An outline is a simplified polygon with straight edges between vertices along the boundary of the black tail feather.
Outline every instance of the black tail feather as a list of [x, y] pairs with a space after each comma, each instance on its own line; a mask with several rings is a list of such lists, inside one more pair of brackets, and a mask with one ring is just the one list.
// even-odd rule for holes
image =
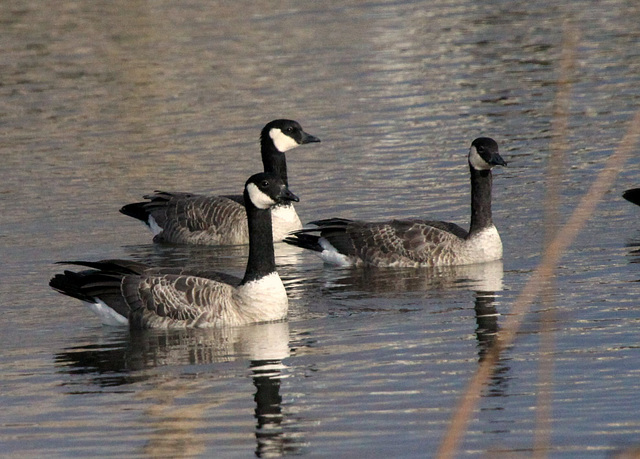
[[61, 274], [57, 274], [50, 280], [49, 285], [54, 289], [63, 294], [88, 302], [93, 302], [104, 295], [111, 295], [120, 291], [120, 285], [123, 275], [115, 273], [110, 273], [94, 270], [89, 270], [77, 272], [66, 270]]
[[296, 232], [287, 237], [283, 240], [284, 242], [301, 248], [306, 249], [312, 250], [318, 252], [322, 252], [323, 250], [319, 243], [319, 236], [303, 233], [305, 232], [296, 231]]
[[330, 218], [310, 222], [309, 225], [317, 225], [314, 227], [306, 227], [291, 233], [284, 241], [292, 245], [322, 253], [324, 249], [319, 242], [320, 238], [324, 238], [341, 254], [349, 256], [355, 256], [356, 252], [353, 242], [350, 236], [347, 232], [348, 227], [355, 221], [342, 218]]
[[[99, 301], [105, 304], [123, 317], [129, 317], [129, 307], [122, 295], [121, 286], [124, 278], [127, 274], [120, 272], [115, 272], [115, 268], [110, 272], [97, 269], [92, 269], [76, 272], [66, 270], [61, 274], [57, 274], [51, 278], [49, 284], [52, 288], [61, 293], [88, 303], [95, 303]], [[71, 264], [82, 266], [100, 265], [109, 266], [107, 262], [72, 262]], [[123, 271], [129, 270], [124, 268]], [[114, 264], [113, 267], [118, 266]]]
[[141, 274], [150, 267], [142, 263], [127, 260], [111, 259], [107, 259], [94, 262], [86, 261], [60, 261], [55, 264], [64, 264], [82, 266], [92, 268], [107, 273], [125, 275], [134, 275]]
[[83, 281], [82, 280], [82, 275], [74, 272], [65, 270], [63, 274], [56, 274], [49, 282], [50, 287], [59, 292], [68, 296], [87, 302], [94, 302], [95, 299], [82, 290]]
[[331, 218], [312, 221], [308, 224], [318, 225], [317, 226], [323, 229], [326, 227], [342, 228], [346, 228], [347, 225], [353, 222], [353, 220], [342, 218], [337, 217], [335, 218]]
[[148, 225], [149, 215], [150, 215], [146, 208], [146, 204], [149, 202], [137, 202], [135, 203], [127, 204], [118, 210], [123, 214], [135, 218], [143, 222]]

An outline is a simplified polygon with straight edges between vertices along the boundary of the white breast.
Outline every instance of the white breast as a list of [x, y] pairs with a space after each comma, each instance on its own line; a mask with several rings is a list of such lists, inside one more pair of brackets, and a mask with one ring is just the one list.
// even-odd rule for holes
[[465, 241], [465, 250], [462, 251], [460, 259], [465, 264], [480, 263], [502, 259], [503, 249], [500, 237], [496, 227], [492, 226], [485, 229], [479, 232], [472, 237]]
[[242, 305], [239, 309], [238, 313], [246, 318], [248, 322], [274, 321], [286, 318], [288, 307], [288, 300], [285, 288], [277, 272], [274, 272], [268, 275], [254, 281], [249, 282], [237, 288], [237, 293]]

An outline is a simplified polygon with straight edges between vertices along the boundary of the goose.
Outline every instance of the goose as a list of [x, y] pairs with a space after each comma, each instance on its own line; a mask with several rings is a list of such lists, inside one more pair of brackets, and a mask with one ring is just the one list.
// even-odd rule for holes
[[622, 194], [623, 198], [632, 203], [638, 205], [640, 205], [640, 188], [635, 188], [627, 190]]
[[480, 137], [472, 142], [468, 156], [471, 180], [471, 215], [470, 228], [468, 232], [456, 224], [445, 222], [413, 219], [409, 220], [394, 220], [382, 222], [369, 222], [332, 218], [314, 221], [309, 223], [316, 226], [294, 231], [284, 242], [317, 252], [325, 262], [344, 266], [421, 267], [464, 265], [498, 260], [502, 258], [502, 243], [497, 230], [493, 223], [491, 210], [492, 168], [497, 165], [506, 166], [506, 162], [500, 156], [497, 143], [492, 138]]
[[[237, 245], [249, 243], [249, 238], [245, 212], [242, 202], [242, 195], [233, 195], [211, 196], [180, 192], [157, 191], [143, 197], [149, 201], [137, 202], [123, 206], [119, 212], [145, 222], [154, 234], [154, 242], [199, 245]], [[262, 160], [265, 172], [277, 174], [288, 187], [288, 182], [285, 152], [300, 145], [317, 142], [321, 139], [305, 132], [297, 121], [283, 119], [278, 119], [270, 122], [262, 129], [260, 137]], [[291, 231], [302, 228], [302, 224], [293, 206], [289, 201], [275, 207], [272, 211], [274, 241], [280, 242]]]
[[246, 183], [243, 196], [248, 219], [249, 237], [249, 255], [244, 276], [240, 279], [230, 275], [207, 270], [190, 272], [182, 268], [154, 268], [141, 263], [123, 260], [104, 260], [96, 262], [81, 261], [61, 262], [91, 268], [80, 272], [66, 271], [51, 278], [49, 285], [61, 293], [81, 300], [108, 325], [128, 325], [134, 329], [160, 328], [164, 329], [195, 328], [242, 325], [257, 322], [279, 321], [285, 318], [288, 310], [288, 301], [285, 289], [276, 269], [271, 224], [271, 207], [298, 199], [278, 176], [268, 173], [260, 173], [250, 177]]

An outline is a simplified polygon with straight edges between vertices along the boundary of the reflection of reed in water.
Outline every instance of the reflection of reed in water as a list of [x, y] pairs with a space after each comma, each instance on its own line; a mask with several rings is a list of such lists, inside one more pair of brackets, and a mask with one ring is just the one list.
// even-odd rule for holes
[[281, 427], [283, 416], [281, 409], [280, 380], [284, 366], [281, 360], [289, 356], [289, 323], [280, 322], [228, 328], [196, 330], [131, 332], [124, 335], [126, 339], [117, 346], [113, 344], [67, 349], [56, 356], [56, 363], [70, 374], [91, 376], [90, 383], [102, 386], [145, 384], [136, 394], [149, 407], [144, 410], [142, 429], [149, 429], [148, 439], [143, 448], [144, 455], [155, 457], [184, 457], [204, 454], [207, 446], [218, 443], [210, 436], [219, 436], [228, 441], [228, 432], [210, 432], [207, 420], [210, 412], [215, 409], [217, 416], [237, 417], [237, 411], [225, 412], [227, 400], [218, 393], [214, 393], [207, 381], [212, 375], [211, 371], [185, 374], [181, 370], [156, 372], [151, 370], [168, 366], [199, 365], [231, 361], [241, 358], [249, 359], [255, 388], [256, 446], [255, 454], [261, 457], [298, 449], [292, 440], [287, 441]]

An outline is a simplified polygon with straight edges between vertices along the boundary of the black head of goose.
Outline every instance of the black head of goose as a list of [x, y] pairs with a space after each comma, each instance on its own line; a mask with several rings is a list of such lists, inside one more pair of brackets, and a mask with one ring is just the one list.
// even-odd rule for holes
[[192, 272], [178, 268], [154, 268], [140, 263], [122, 260], [105, 260], [97, 262], [72, 261], [60, 263], [84, 266], [92, 269], [76, 272], [66, 271], [53, 277], [48, 285], [64, 294], [81, 300], [108, 325], [128, 325], [134, 329], [233, 326], [251, 323], [281, 320], [286, 317], [288, 308], [287, 294], [276, 270], [271, 225], [271, 208], [284, 202], [299, 201], [281, 179], [273, 174], [261, 173], [253, 176], [246, 182], [244, 193], [250, 240], [249, 256], [244, 277], [240, 279], [223, 273], [204, 271]]
[[[247, 244], [249, 240], [242, 195], [203, 195], [190, 193], [157, 191], [144, 197], [147, 201], [133, 203], [124, 206], [120, 209], [121, 213], [143, 221], [153, 232], [155, 242], [160, 242], [199, 245], [230, 245]], [[260, 134], [261, 153], [264, 171], [278, 175], [288, 187], [288, 179], [285, 152], [304, 144], [320, 142], [318, 138], [305, 132], [297, 121], [284, 119], [276, 119], [265, 125]], [[300, 229], [302, 225], [293, 205], [290, 202], [276, 206], [273, 210], [273, 231], [274, 241], [280, 241], [291, 231]]]
[[502, 245], [500, 237], [492, 221], [491, 201], [492, 183], [491, 169], [497, 165], [506, 166], [506, 162], [500, 156], [497, 143], [492, 138], [483, 137], [473, 140], [468, 154], [471, 182], [471, 218], [469, 232], [450, 222], [422, 220], [395, 220], [380, 222], [368, 222], [336, 218], [319, 220], [309, 223], [316, 226], [294, 231], [284, 242], [318, 252], [325, 262], [335, 264], [395, 267], [464, 265], [502, 259]]
[[622, 196], [623, 196], [623, 198], [632, 203], [638, 205], [640, 205], [640, 188], [632, 188], [634, 189], [629, 189], [624, 192]]

